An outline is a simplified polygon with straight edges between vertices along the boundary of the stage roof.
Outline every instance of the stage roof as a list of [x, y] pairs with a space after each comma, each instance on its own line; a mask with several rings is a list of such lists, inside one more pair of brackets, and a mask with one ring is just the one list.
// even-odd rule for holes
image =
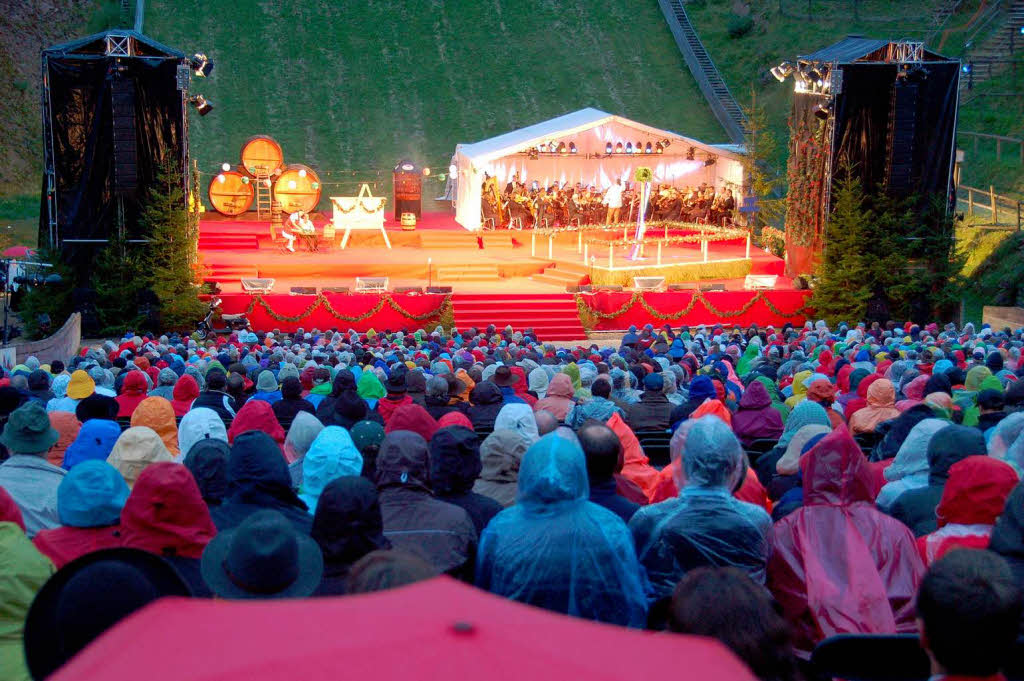
[[640, 132], [681, 142], [711, 152], [737, 158], [740, 154], [733, 145], [712, 145], [669, 131], [656, 128], [593, 108], [585, 108], [478, 142], [458, 145], [457, 151], [476, 162], [486, 162], [510, 155], [548, 140], [566, 137], [609, 123], [636, 130]]
[[162, 44], [143, 34], [132, 30], [124, 29], [116, 29], [94, 34], [78, 39], [48, 47], [42, 51], [49, 57], [72, 55], [78, 57], [90, 57], [107, 56], [108, 39], [118, 40], [122, 39], [126, 40], [132, 56], [180, 59], [186, 57], [183, 52]]
[[[885, 61], [874, 54], [892, 44], [903, 42], [898, 40], [865, 38], [861, 36], [851, 35], [829, 46], [820, 49], [810, 54], [797, 56], [800, 61], [827, 63], [837, 63], [842, 64], [860, 61]], [[949, 58], [924, 48], [924, 61], [952, 61]]]

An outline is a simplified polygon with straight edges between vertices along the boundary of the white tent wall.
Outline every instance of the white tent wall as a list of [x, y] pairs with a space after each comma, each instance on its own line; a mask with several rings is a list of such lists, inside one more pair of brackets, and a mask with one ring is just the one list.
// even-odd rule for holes
[[[728, 150], [593, 109], [585, 109], [476, 143], [457, 145], [455, 157], [459, 188], [456, 204], [456, 220], [467, 229], [474, 230], [480, 227], [481, 186], [485, 173], [496, 178], [502, 188], [515, 172], [528, 187], [535, 181], [544, 188], [554, 182], [594, 186], [603, 191], [619, 177], [631, 182], [635, 168], [642, 166], [651, 167], [656, 184], [667, 183], [680, 187], [707, 184], [736, 191], [742, 186], [743, 172], [739, 154]], [[606, 145], [628, 144], [657, 147], [658, 143], [668, 140], [668, 145], [662, 154], [606, 154]], [[575, 154], [541, 154], [533, 160], [522, 151], [549, 142], [577, 145]], [[705, 161], [713, 156], [717, 161], [711, 165], [705, 165]], [[692, 147], [693, 159], [687, 158]]]

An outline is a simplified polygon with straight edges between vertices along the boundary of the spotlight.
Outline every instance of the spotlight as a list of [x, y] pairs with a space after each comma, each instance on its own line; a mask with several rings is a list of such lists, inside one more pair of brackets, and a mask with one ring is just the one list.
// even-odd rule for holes
[[964, 74], [969, 74], [972, 72], [973, 68], [973, 64], [971, 63], [964, 63], [961, 69]]
[[531, 160], [537, 160], [539, 153], [537, 148], [531, 148], [527, 153], [528, 158]]
[[830, 105], [827, 103], [821, 103], [816, 106], [813, 113], [819, 119], [824, 121], [828, 119], [831, 112], [830, 109]]
[[793, 66], [791, 62], [787, 61], [783, 61], [779, 65], [772, 68], [770, 70], [771, 75], [781, 82], [793, 72]]
[[246, 185], [249, 184], [249, 177], [243, 175], [241, 178], [241, 182]]
[[634, 149], [634, 153], [638, 154], [642, 153], [643, 149], [643, 145], [641, 141], [638, 141], [635, 146]]
[[628, 154], [632, 154], [633, 152], [633, 146], [631, 142], [627, 142], [626, 146], [625, 147], [625, 153]]
[[664, 151], [665, 146], [663, 142], [659, 142], [656, 146], [656, 153], [661, 155]]
[[571, 142], [569, 146], [569, 153], [574, 154], [578, 153], [577, 152], [577, 148], [574, 142]]
[[449, 167], [449, 174], [452, 175], [456, 175], [458, 170], [456, 165], [452, 163]]
[[226, 172], [230, 170], [230, 164], [226, 162], [222, 164], [222, 170]]
[[431, 171], [430, 171], [429, 167], [424, 167], [422, 171], [423, 175], [425, 176], [429, 176]]
[[315, 182], [311, 183], [311, 187], [313, 190], [317, 190], [321, 187], [320, 186], [318, 182]]
[[566, 154], [568, 150], [564, 142], [559, 143], [559, 144], [557, 148], [557, 152], [561, 154]]
[[690, 161], [694, 160], [695, 150], [696, 149], [692, 146], [688, 148], [685, 159]]
[[304, 169], [300, 169], [297, 175], [301, 178], [305, 178], [307, 175], [307, 171]]
[[653, 153], [653, 149], [652, 145], [649, 141], [644, 148], [644, 152], [645, 154], [649, 154]]
[[717, 160], [717, 156], [709, 156], [704, 162], [704, 166], [710, 166], [715, 164]]
[[537, 151], [541, 153], [545, 153], [547, 150], [547, 145], [544, 141], [538, 145], [537, 150]]
[[190, 61], [190, 65], [193, 70], [195, 76], [200, 77], [206, 77], [210, 75], [215, 64], [204, 54], [198, 53], [193, 55]]
[[613, 146], [611, 142], [607, 142], [605, 146], [605, 153], [609, 155], [613, 153]]
[[620, 142], [618, 142], [615, 147], [615, 153], [623, 153], [624, 149], [623, 148], [623, 144]]
[[193, 105], [196, 109], [198, 114], [201, 116], [207, 115], [215, 107], [202, 95], [195, 95], [189, 98], [189, 103]]

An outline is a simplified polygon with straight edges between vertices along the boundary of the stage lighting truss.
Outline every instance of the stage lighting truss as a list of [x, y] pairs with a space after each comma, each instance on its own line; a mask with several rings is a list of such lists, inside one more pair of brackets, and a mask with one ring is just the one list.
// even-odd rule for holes
[[[841, 70], [833, 69], [831, 64], [822, 63], [799, 62], [793, 71], [794, 83], [794, 89], [795, 93], [829, 96], [833, 96], [834, 73]], [[841, 74], [835, 74], [841, 78]]]

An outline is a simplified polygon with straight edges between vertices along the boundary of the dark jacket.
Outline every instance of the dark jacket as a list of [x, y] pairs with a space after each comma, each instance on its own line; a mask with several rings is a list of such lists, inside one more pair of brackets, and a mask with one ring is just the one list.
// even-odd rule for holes
[[377, 491], [370, 481], [360, 476], [342, 476], [331, 481], [324, 489], [319, 498], [312, 524], [311, 536], [319, 545], [323, 554], [324, 566], [323, 578], [317, 593], [321, 595], [335, 595], [345, 593], [345, 581], [353, 563], [374, 550], [391, 548], [391, 543], [384, 537], [381, 510]]
[[203, 407], [211, 409], [216, 412], [224, 422], [226, 427], [230, 425], [239, 408], [231, 397], [226, 392], [208, 390], [200, 392], [197, 398], [192, 402], [190, 409], [195, 409]]
[[983, 435], [975, 428], [952, 425], [938, 431], [930, 440], [928, 449], [929, 481], [926, 487], [909, 490], [898, 497], [891, 507], [890, 514], [908, 526], [918, 538], [937, 530], [936, 508], [941, 500], [950, 467], [970, 455], [987, 455], [987, 450]]
[[[990, 540], [989, 549], [1003, 557], [1007, 562], [1015, 577], [1019, 588], [1024, 589], [1024, 482], [1017, 485], [1007, 500], [1004, 511], [997, 520]], [[1022, 615], [1022, 623], [1021, 630], [1024, 631], [1024, 615]]]
[[288, 377], [282, 385], [282, 398], [272, 404], [273, 411], [282, 428], [287, 432], [296, 414], [302, 411], [315, 415], [316, 411], [313, 405], [301, 396], [302, 387], [298, 378]]
[[[374, 421], [383, 425], [383, 419], [377, 411], [369, 408], [365, 400], [353, 391], [349, 391], [335, 398], [325, 398], [316, 410], [316, 417], [325, 426], [336, 425], [350, 430], [354, 424], [364, 420]], [[330, 408], [324, 409], [325, 403]]]
[[287, 464], [277, 443], [263, 431], [247, 431], [235, 437], [228, 463], [228, 495], [221, 505], [211, 508], [211, 515], [219, 531], [236, 527], [250, 515], [260, 510], [269, 509], [282, 513], [300, 533], [309, 535], [312, 519], [305, 503], [300, 500], [292, 488]]
[[503, 396], [499, 387], [490, 381], [483, 381], [474, 388], [470, 397], [472, 405], [469, 409], [467, 414], [473, 424], [475, 432], [489, 432], [493, 430], [495, 421], [498, 413], [504, 405]]
[[439, 429], [430, 440], [431, 487], [439, 499], [463, 508], [470, 516], [479, 535], [487, 524], [503, 507], [500, 503], [489, 497], [472, 492], [472, 487], [482, 471], [479, 440], [475, 432], [463, 427], [455, 426]]
[[639, 509], [640, 505], [629, 500], [619, 494], [617, 490], [617, 483], [614, 477], [601, 482], [590, 481], [590, 489], [589, 500], [594, 503], [611, 511], [620, 517], [624, 522], [628, 523], [635, 512]]
[[433, 419], [438, 420], [444, 415], [450, 412], [459, 411], [456, 406], [450, 406], [448, 403], [449, 401], [447, 396], [439, 397], [429, 395], [424, 398], [423, 406]]
[[908, 409], [897, 418], [882, 422], [876, 427], [876, 431], [881, 437], [874, 446], [870, 457], [872, 461], [882, 461], [894, 458], [908, 435], [915, 425], [926, 418], [935, 418], [935, 414], [928, 405], [921, 404]]
[[[784, 428], [780, 412], [772, 406], [771, 399], [764, 385], [757, 381], [753, 381], [747, 387], [739, 404], [739, 409], [732, 419], [732, 426], [735, 433], [745, 447], [759, 439], [772, 439], [776, 440], [782, 435]], [[673, 417], [677, 414], [674, 410]]]
[[626, 413], [626, 422], [633, 431], [666, 430], [671, 424], [671, 418], [673, 406], [661, 391], [644, 390], [641, 394], [640, 401], [629, 406]]
[[316, 417], [327, 425], [325, 418], [329, 413], [335, 409], [335, 401], [344, 393], [350, 393], [355, 395], [357, 391], [356, 381], [353, 373], [347, 369], [342, 369], [337, 372], [334, 378], [331, 391], [328, 396], [324, 397], [317, 406]]
[[386, 435], [377, 457], [376, 480], [380, 494], [380, 501], [385, 535], [395, 548], [416, 554], [442, 572], [464, 579], [470, 578], [473, 573], [477, 543], [477, 534], [472, 520], [464, 509], [434, 497], [429, 486], [429, 455], [426, 441], [414, 432], [398, 430]]

